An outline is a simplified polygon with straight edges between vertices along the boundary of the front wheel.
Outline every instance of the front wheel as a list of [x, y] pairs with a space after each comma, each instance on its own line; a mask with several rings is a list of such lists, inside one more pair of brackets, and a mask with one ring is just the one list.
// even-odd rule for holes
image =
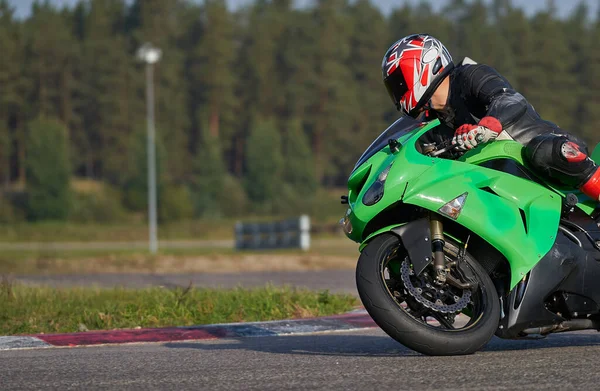
[[389, 336], [404, 345], [418, 352], [428, 355], [458, 355], [471, 354], [483, 347], [493, 336], [498, 326], [500, 313], [499, 299], [493, 283], [481, 265], [467, 253], [463, 257], [459, 257], [458, 246], [447, 239], [444, 249], [447, 264], [451, 265], [449, 271], [449, 276], [455, 280], [471, 284], [472, 289], [462, 289], [448, 283], [440, 284], [433, 278], [435, 274], [433, 265], [429, 265], [418, 277], [414, 274], [410, 260], [398, 237], [392, 234], [384, 234], [372, 240], [363, 251], [359, 259], [356, 271], [356, 282], [361, 301], [372, 318]]

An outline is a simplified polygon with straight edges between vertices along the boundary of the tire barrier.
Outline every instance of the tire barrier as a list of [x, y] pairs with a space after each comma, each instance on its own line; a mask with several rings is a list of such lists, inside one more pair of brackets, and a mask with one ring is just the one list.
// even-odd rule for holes
[[307, 251], [310, 247], [310, 219], [308, 215], [303, 215], [297, 218], [271, 222], [237, 222], [235, 226], [235, 249], [240, 250], [288, 249], [297, 248]]

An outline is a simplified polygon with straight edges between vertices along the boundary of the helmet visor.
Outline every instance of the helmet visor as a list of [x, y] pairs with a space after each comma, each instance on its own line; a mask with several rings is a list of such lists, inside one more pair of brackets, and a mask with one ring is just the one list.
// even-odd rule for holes
[[406, 83], [401, 71], [398, 70], [385, 78], [384, 81], [387, 91], [390, 97], [396, 106], [399, 111], [400, 107], [399, 103], [401, 99], [406, 93], [408, 90]]

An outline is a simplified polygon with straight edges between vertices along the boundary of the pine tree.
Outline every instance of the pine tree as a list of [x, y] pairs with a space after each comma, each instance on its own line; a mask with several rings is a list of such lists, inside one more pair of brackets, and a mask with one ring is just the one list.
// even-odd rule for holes
[[[156, 177], [157, 211], [159, 221], [163, 222], [192, 217], [193, 209], [191, 202], [191, 196], [186, 186], [173, 182], [167, 170], [168, 152], [160, 139], [156, 139], [156, 149], [155, 153], [156, 163]], [[123, 186], [124, 192], [124, 205], [132, 211], [148, 212], [148, 163], [146, 129], [138, 128], [131, 136], [129, 142], [129, 149], [127, 154], [129, 162], [125, 171], [127, 178]]]
[[84, 125], [79, 140], [84, 175], [102, 178], [113, 184], [122, 184], [125, 179], [123, 169], [127, 161], [127, 148], [134, 126], [144, 125], [144, 100], [136, 94], [136, 73], [133, 54], [129, 53], [127, 39], [125, 35], [125, 5], [123, 0], [91, 0], [89, 14], [85, 16], [82, 70], [82, 83], [85, 87], [82, 92], [84, 104], [81, 109]]
[[386, 128], [385, 117], [394, 114], [395, 108], [388, 96], [383, 83], [380, 65], [384, 54], [388, 48], [386, 22], [381, 12], [377, 9], [367, 0], [360, 0], [350, 7], [350, 16], [353, 21], [350, 38], [350, 47], [352, 48], [348, 63], [356, 89], [358, 106], [356, 119], [353, 126], [345, 137], [352, 137], [354, 147], [346, 152], [350, 156], [341, 169], [340, 175], [345, 176], [350, 172], [352, 161], [358, 157], [366, 145], [378, 134]]
[[[139, 127], [129, 136], [127, 154], [128, 160], [124, 174], [126, 179], [123, 185], [124, 193], [124, 203], [127, 208], [134, 211], [141, 211], [146, 212], [148, 208], [148, 156], [146, 132], [145, 128]], [[156, 168], [157, 200], [159, 209], [165, 192], [168, 191], [168, 175], [165, 167], [165, 163], [167, 156], [166, 149], [160, 139], [156, 139]]]
[[505, 11], [506, 15], [501, 21], [501, 32], [504, 39], [508, 45], [510, 54], [507, 57], [511, 59], [513, 72], [506, 75], [513, 87], [527, 98], [533, 93], [535, 80], [538, 76], [533, 66], [539, 61], [534, 52], [535, 40], [534, 32], [531, 25], [522, 9], [507, 8]]
[[[279, 15], [285, 22], [285, 27], [282, 32], [278, 43], [277, 56], [277, 72], [280, 82], [277, 93], [283, 100], [283, 104], [278, 110], [278, 117], [281, 128], [285, 129], [296, 121], [298, 127], [307, 129], [309, 133], [304, 136], [312, 135], [312, 127], [315, 122], [315, 117], [314, 105], [317, 87], [320, 82], [316, 69], [317, 51], [316, 41], [318, 34], [312, 12], [303, 10], [293, 9]], [[316, 172], [313, 148], [313, 140], [308, 136], [309, 148], [314, 158], [310, 163], [309, 168], [313, 170], [313, 176]]]
[[398, 40], [406, 36], [417, 33], [422, 32], [422, 29], [429, 26], [419, 26], [417, 20], [417, 12], [414, 12], [412, 6], [405, 3], [403, 7], [394, 9], [390, 14], [388, 23], [390, 32], [387, 44], [387, 47], [389, 47]]
[[235, 53], [233, 41], [233, 22], [223, 0], [208, 0], [203, 10], [204, 21], [202, 37], [193, 54], [194, 61], [192, 65], [194, 80], [197, 83], [194, 88], [201, 90], [204, 106], [199, 114], [201, 118], [207, 119], [210, 135], [217, 136], [223, 134], [222, 124], [233, 116], [230, 110], [234, 105], [233, 87], [234, 83], [234, 78], [232, 66]]
[[[239, 47], [235, 42], [235, 26], [233, 17], [228, 11], [224, 0], [207, 0], [201, 8], [191, 10], [196, 15], [188, 37], [189, 53], [187, 69], [189, 83], [190, 109], [192, 120], [192, 150], [198, 145], [203, 133], [207, 132], [219, 139], [218, 143], [224, 151], [233, 151], [238, 141], [235, 137], [237, 129], [243, 125], [237, 119], [235, 114], [238, 100], [234, 90], [235, 86], [234, 60]], [[235, 166], [235, 157], [231, 160]], [[241, 170], [241, 161], [239, 165]]]
[[[587, 8], [581, 4], [567, 20], [561, 20], [551, 9], [529, 17], [510, 0], [451, 0], [442, 12], [435, 12], [427, 0], [399, 7], [386, 19], [369, 0], [315, 0], [310, 8], [293, 8], [291, 0], [257, 0], [232, 14], [223, 0], [190, 1], [186, 0], [80, 0], [74, 8], [55, 9], [49, 1], [36, 1], [29, 18], [16, 20], [7, 0], [0, 0], [0, 183], [7, 185], [13, 178], [25, 183], [29, 152], [28, 124], [36, 118], [52, 118], [60, 122], [66, 131], [74, 173], [106, 181], [126, 189], [130, 207], [146, 211], [145, 79], [143, 66], [135, 59], [135, 49], [148, 40], [163, 50], [163, 57], [155, 67], [157, 142], [159, 148], [161, 219], [185, 215], [189, 212], [170, 207], [190, 201], [186, 186], [190, 186], [203, 214], [219, 210], [229, 215], [243, 212], [245, 208], [234, 208], [231, 203], [245, 204], [244, 192], [223, 202], [225, 189], [239, 189], [240, 183], [227, 174], [252, 178], [244, 183], [252, 200], [272, 212], [286, 206], [285, 196], [277, 204], [272, 202], [279, 185], [285, 192], [311, 194], [317, 185], [343, 185], [359, 153], [397, 115], [382, 85], [380, 65], [385, 50], [398, 39], [412, 33], [429, 33], [445, 43], [458, 63], [465, 55], [496, 68], [532, 103], [544, 119], [551, 120], [595, 143], [600, 112], [595, 94], [599, 60], [594, 43], [600, 39], [598, 20], [590, 27]], [[281, 161], [280, 138], [284, 137], [285, 159]]]
[[238, 34], [241, 38], [237, 44], [239, 48], [235, 60], [235, 73], [244, 77], [236, 77], [235, 94], [240, 108], [232, 145], [228, 150], [232, 156], [232, 170], [237, 176], [242, 174], [246, 140], [250, 125], [256, 116], [267, 118], [274, 117], [279, 125], [283, 125], [294, 111], [287, 101], [286, 90], [295, 82], [291, 82], [294, 66], [299, 61], [296, 43], [290, 41], [294, 39], [295, 17], [296, 12], [291, 10], [291, 0], [277, 0], [275, 1], [258, 1], [248, 8], [237, 13], [235, 19], [239, 21], [237, 28]]
[[210, 134], [206, 126], [202, 134], [201, 145], [197, 148], [198, 152], [194, 158], [192, 164], [193, 169], [191, 183], [192, 198], [194, 201], [196, 213], [201, 216], [218, 216], [222, 213], [219, 209], [219, 199], [222, 195], [224, 187], [224, 183], [227, 172], [222, 155], [218, 137]]
[[72, 93], [73, 66], [76, 56], [75, 50], [77, 45], [65, 17], [48, 3], [34, 3], [31, 17], [26, 24], [26, 29], [28, 41], [27, 61], [28, 67], [28, 76], [35, 80], [35, 87], [32, 98], [35, 103], [30, 110], [40, 116], [59, 118], [66, 126], [71, 122], [72, 108], [69, 100]]
[[573, 120], [571, 123], [572, 129], [568, 129], [580, 136], [585, 136], [586, 130], [586, 124], [580, 123], [580, 118], [585, 117], [586, 105], [586, 101], [591, 98], [589, 95], [589, 87], [590, 79], [586, 69], [590, 67], [589, 64], [596, 60], [595, 56], [597, 41], [593, 40], [593, 29], [590, 25], [588, 16], [589, 10], [585, 3], [581, 2], [564, 24], [564, 34], [568, 42], [569, 57], [573, 59], [571, 63], [571, 68], [567, 71], [574, 76], [574, 84], [569, 87], [571, 99], [574, 103], [572, 112], [567, 115]]
[[[503, 34], [503, 30], [505, 21], [501, 14], [494, 15], [490, 13], [485, 3], [481, 0], [477, 0], [469, 4], [465, 4], [461, 1], [456, 3], [462, 3], [459, 13], [457, 12], [455, 24], [455, 38], [452, 46], [455, 46], [454, 59], [455, 63], [461, 62], [464, 57], [468, 57], [479, 63], [490, 65], [510, 80], [514, 75], [514, 65], [509, 47]], [[492, 15], [496, 23], [492, 25]], [[500, 3], [496, 4], [496, 8], [501, 7]]]
[[[584, 137], [588, 143], [590, 154], [600, 140], [600, 135], [598, 131], [598, 125], [600, 122], [600, 97], [597, 92], [600, 90], [600, 52], [594, 47], [592, 50], [588, 49], [583, 66], [581, 70], [581, 82], [583, 87], [579, 102], [581, 109], [580, 113], [576, 120], [572, 130], [576, 133]], [[593, 45], [600, 41], [600, 17], [597, 17], [593, 25], [590, 29], [589, 43]]]
[[[72, 79], [72, 68], [75, 44], [71, 32], [68, 28], [64, 17], [47, 2], [42, 4], [34, 3], [31, 16], [23, 25], [23, 55], [22, 72], [27, 80], [22, 96], [26, 99], [18, 119], [17, 131], [14, 138], [16, 142], [19, 169], [18, 182], [25, 184], [27, 159], [27, 128], [21, 125], [39, 117], [58, 118], [67, 126], [70, 119], [71, 110], [69, 99], [72, 92], [71, 87], [66, 81]], [[68, 129], [67, 139], [70, 140], [70, 133]]]
[[[458, 43], [453, 40], [457, 29], [456, 23], [450, 13], [450, 17], [443, 9], [440, 14], [434, 11], [429, 2], [421, 1], [421, 3], [413, 9], [414, 21], [418, 33], [428, 33], [439, 39], [443, 42], [448, 45], [451, 51], [455, 51]], [[460, 9], [459, 5], [456, 9]]]
[[27, 165], [28, 218], [32, 220], [65, 220], [69, 213], [71, 196], [70, 191], [70, 167], [67, 136], [67, 130], [61, 123], [56, 120], [40, 118], [30, 123], [27, 144], [29, 154]]
[[269, 3], [258, 1], [250, 10], [248, 26], [245, 32], [246, 39], [240, 51], [242, 57], [245, 61], [239, 62], [245, 76], [242, 81], [247, 100], [246, 109], [254, 115], [269, 117], [278, 114], [279, 109], [283, 108], [282, 95], [280, 91], [280, 86], [285, 80], [285, 69], [279, 61], [279, 50], [284, 49], [281, 44], [290, 10], [285, 7], [287, 2]]
[[291, 120], [287, 128], [284, 145], [284, 164], [283, 179], [286, 184], [290, 185], [294, 192], [301, 196], [308, 197], [313, 195], [317, 189], [318, 185], [316, 180], [314, 171], [312, 166], [313, 158], [308, 141], [299, 120]]
[[281, 176], [283, 161], [281, 150], [281, 143], [280, 134], [273, 120], [255, 121], [252, 127], [248, 142], [246, 160], [247, 172], [245, 185], [249, 199], [255, 203], [260, 210], [271, 211], [272, 202], [281, 183]]
[[537, 76], [531, 81], [532, 87], [528, 94], [528, 98], [543, 118], [553, 122], [566, 129], [571, 129], [573, 122], [572, 114], [577, 103], [572, 90], [576, 85], [577, 79], [570, 71], [573, 66], [573, 59], [569, 50], [569, 44], [563, 32], [562, 22], [557, 20], [554, 14], [550, 11], [537, 14], [533, 19], [532, 26], [535, 33], [533, 56], [536, 60], [532, 66], [532, 72]]
[[291, 10], [286, 17], [286, 27], [282, 34], [278, 51], [279, 67], [283, 75], [283, 81], [280, 87], [280, 94], [285, 97], [284, 112], [287, 117], [301, 119], [305, 122], [311, 122], [311, 106], [315, 98], [314, 91], [319, 81], [315, 69], [316, 56], [317, 52], [315, 42], [317, 38], [317, 32], [314, 25], [313, 15], [307, 11]]
[[23, 97], [23, 86], [24, 80], [21, 75], [22, 59], [23, 50], [20, 46], [18, 25], [13, 16], [14, 12], [6, 0], [0, 0], [0, 52], [3, 58], [0, 62], [0, 83], [2, 87], [0, 93], [0, 182], [6, 186], [11, 180], [11, 158], [13, 154], [13, 134], [18, 130], [15, 125], [15, 120], [19, 117], [25, 103]]
[[311, 116], [313, 120], [311, 124], [313, 149], [318, 180], [333, 183], [355, 157], [348, 154], [330, 154], [326, 151], [339, 150], [351, 144], [347, 135], [347, 130], [352, 128], [356, 118], [359, 104], [357, 98], [356, 86], [353, 82], [352, 73], [347, 65], [351, 58], [351, 49], [349, 37], [349, 19], [346, 13], [347, 5], [345, 0], [323, 0], [318, 1], [314, 12], [315, 30], [317, 34], [314, 71], [318, 81], [315, 87]]
[[494, 18], [494, 23], [499, 26], [505, 19], [508, 15], [510, 11], [513, 7], [512, 0], [493, 0], [491, 7], [491, 12]]
[[[510, 45], [506, 26], [512, 22], [509, 19], [509, 13], [512, 11], [511, 0], [494, 0], [489, 13], [490, 23], [485, 39], [487, 42], [486, 46], [487, 48], [483, 61], [498, 70], [511, 84], [516, 82], [518, 71], [516, 60], [513, 54], [513, 49]], [[493, 51], [488, 49], [493, 47]]]

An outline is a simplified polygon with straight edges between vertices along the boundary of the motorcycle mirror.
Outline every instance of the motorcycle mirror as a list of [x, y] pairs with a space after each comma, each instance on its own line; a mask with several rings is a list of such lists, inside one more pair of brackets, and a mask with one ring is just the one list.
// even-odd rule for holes
[[388, 142], [388, 144], [392, 153], [397, 153], [399, 150], [400, 143], [395, 139], [389, 139]]

